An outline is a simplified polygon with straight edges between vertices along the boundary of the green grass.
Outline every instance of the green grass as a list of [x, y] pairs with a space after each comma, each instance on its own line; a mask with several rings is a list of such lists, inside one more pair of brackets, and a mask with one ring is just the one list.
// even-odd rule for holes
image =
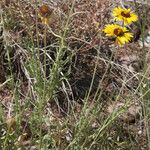
[[[98, 46], [90, 41], [77, 38], [77, 44], [72, 42], [70, 37], [74, 36], [72, 32], [75, 30], [74, 34], [78, 34], [78, 29], [74, 29], [72, 23], [74, 18], [83, 12], [75, 13], [76, 5], [76, 1], [74, 0], [68, 6], [68, 12], [64, 15], [62, 20], [57, 16], [60, 20], [60, 31], [48, 25], [38, 25], [38, 11], [37, 6], [42, 4], [22, 1], [16, 2], [17, 6], [13, 5], [13, 2], [3, 8], [1, 14], [1, 25], [3, 29], [2, 33], [6, 63], [6, 81], [0, 85], [0, 149], [5, 150], [27, 149], [50, 150], [93, 150], [97, 149], [108, 150], [135, 150], [140, 149], [145, 146], [145, 149], [150, 149], [149, 116], [150, 116], [149, 107], [149, 65], [147, 65], [149, 53], [145, 52], [144, 59], [144, 66], [141, 72], [133, 72], [133, 74], [138, 80], [138, 84], [136, 88], [127, 89], [127, 86], [132, 76], [128, 77], [129, 68], [124, 71], [125, 68], [117, 63], [117, 53], [121, 48], [111, 47], [112, 52], [110, 57], [105, 57], [105, 52], [101, 52], [101, 45], [106, 44], [103, 40], [105, 40], [102, 31], [99, 35], [99, 40]], [[84, 98], [75, 96], [73, 86], [71, 82], [73, 78], [75, 83], [78, 79], [72, 77], [72, 72], [76, 62], [76, 58], [79, 52], [86, 49], [90, 45], [96, 51], [94, 66], [92, 71], [90, 85], [88, 89], [84, 94]], [[124, 120], [124, 114], [129, 113], [129, 108], [133, 105], [136, 107], [137, 102], [141, 108], [139, 113], [140, 117], [135, 119], [135, 124]], [[28, 25], [28, 15], [22, 7], [22, 2], [23, 4], [35, 9], [34, 16], [36, 24]], [[103, 72], [98, 83], [94, 92], [93, 91], [101, 59], [105, 66]], [[114, 81], [113, 87], [109, 92], [109, 97], [104, 85], [115, 78], [121, 85], [116, 86]], [[140, 125], [140, 132], [142, 129], [142, 135], [138, 135], [138, 130], [134, 131], [130, 130], [130, 126], [139, 126], [140, 121], [145, 125]], [[25, 33], [22, 35], [14, 35], [22, 26], [25, 27]], [[144, 41], [145, 26], [147, 21], [140, 25], [142, 33], [142, 38]], [[138, 139], [140, 136], [147, 141], [143, 146]], [[135, 0], [135, 8], [138, 12], [138, 5]], [[108, 111], [110, 105], [116, 106]], [[86, 3], [91, 8], [90, 1]], [[14, 22], [19, 18], [20, 23]], [[101, 22], [101, 29], [105, 22]], [[113, 88], [118, 88], [114, 93]], [[85, 48], [83, 45], [90, 44]], [[15, 10], [14, 6], [16, 7], [20, 10]], [[122, 75], [118, 75], [117, 70]], [[145, 51], [144, 46], [142, 51]], [[57, 9], [59, 12], [61, 9]], [[78, 78], [83, 78], [79, 76]]]

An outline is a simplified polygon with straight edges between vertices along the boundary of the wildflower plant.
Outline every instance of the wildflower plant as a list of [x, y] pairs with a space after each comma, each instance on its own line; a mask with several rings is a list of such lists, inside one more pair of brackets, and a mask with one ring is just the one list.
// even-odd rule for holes
[[114, 37], [115, 39], [115, 43], [118, 45], [123, 45], [130, 42], [133, 36], [133, 35], [125, 26], [137, 21], [138, 20], [138, 16], [131, 11], [131, 9], [121, 8], [122, 7], [117, 7], [115, 8], [114, 8], [113, 12], [112, 12], [115, 19], [115, 20], [120, 21], [122, 21], [122, 26], [115, 24], [109, 24], [105, 26], [103, 30], [106, 35], [107, 36]]
[[38, 14], [43, 24], [48, 25], [49, 23], [50, 17], [52, 13], [52, 11], [48, 5], [47, 4], [43, 4], [43, 5], [39, 7], [39, 11]]
[[136, 22], [138, 20], [138, 16], [134, 13], [132, 12], [130, 8], [129, 9], [118, 7], [116, 8], [114, 8], [113, 13], [114, 18], [115, 16], [115, 20], [120, 21], [121, 21], [125, 24], [123, 25], [129, 25], [133, 22]]
[[133, 36], [132, 33], [130, 33], [126, 27], [124, 27], [114, 24], [109, 24], [105, 26], [104, 31], [106, 34], [106, 36], [111, 36], [116, 38], [115, 42], [117, 43], [115, 44], [122, 45], [129, 42]]

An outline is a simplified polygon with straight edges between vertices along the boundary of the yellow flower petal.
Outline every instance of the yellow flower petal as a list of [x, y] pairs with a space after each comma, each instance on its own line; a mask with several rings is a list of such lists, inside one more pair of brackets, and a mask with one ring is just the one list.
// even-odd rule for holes
[[116, 24], [109, 24], [105, 26], [103, 31], [106, 35], [107, 36], [111, 36], [116, 38], [116, 44], [121, 45], [125, 44], [129, 42], [133, 36], [132, 33], [129, 32], [127, 28], [120, 26]]
[[41, 17], [41, 20], [43, 24], [48, 25], [49, 23], [49, 18], [47, 17]]
[[113, 13], [112, 13], [115, 18], [115, 20], [119, 21], [123, 21], [125, 25], [131, 24], [132, 22], [136, 22], [138, 20], [138, 16], [136, 14], [131, 11], [131, 9], [122, 8], [120, 7], [116, 7], [118, 8], [114, 8]]

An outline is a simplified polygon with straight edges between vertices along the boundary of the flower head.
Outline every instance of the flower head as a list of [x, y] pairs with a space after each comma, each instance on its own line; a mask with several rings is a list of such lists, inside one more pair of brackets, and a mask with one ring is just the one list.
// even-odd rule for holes
[[113, 16], [114, 16], [116, 20], [121, 21], [123, 21], [125, 25], [131, 24], [132, 22], [136, 22], [138, 20], [138, 16], [134, 13], [130, 10], [132, 9], [120, 8], [122, 7], [118, 7], [114, 9], [113, 12]]
[[39, 7], [39, 17], [40, 17], [43, 24], [48, 24], [49, 23], [49, 19], [52, 12], [49, 6], [45, 4]]
[[104, 31], [105, 34], [106, 32], [106, 36], [110, 36], [115, 37], [116, 41], [115, 40], [116, 44], [121, 45], [125, 44], [129, 42], [133, 36], [132, 33], [129, 32], [127, 28], [114, 24], [109, 24], [107, 25], [106, 25], [103, 31]]

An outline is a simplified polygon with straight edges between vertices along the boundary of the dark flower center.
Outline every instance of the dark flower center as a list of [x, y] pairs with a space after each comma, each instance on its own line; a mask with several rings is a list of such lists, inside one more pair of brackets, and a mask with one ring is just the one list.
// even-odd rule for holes
[[132, 17], [131, 16], [129, 12], [127, 13], [126, 14], [123, 10], [121, 13], [121, 15], [126, 18]]
[[123, 30], [119, 28], [115, 28], [117, 29], [114, 29], [114, 34], [117, 36], [123, 36], [124, 34]]
[[51, 11], [48, 5], [44, 4], [46, 5], [42, 5], [39, 9], [39, 13], [40, 13], [42, 17], [48, 17], [51, 13]]

